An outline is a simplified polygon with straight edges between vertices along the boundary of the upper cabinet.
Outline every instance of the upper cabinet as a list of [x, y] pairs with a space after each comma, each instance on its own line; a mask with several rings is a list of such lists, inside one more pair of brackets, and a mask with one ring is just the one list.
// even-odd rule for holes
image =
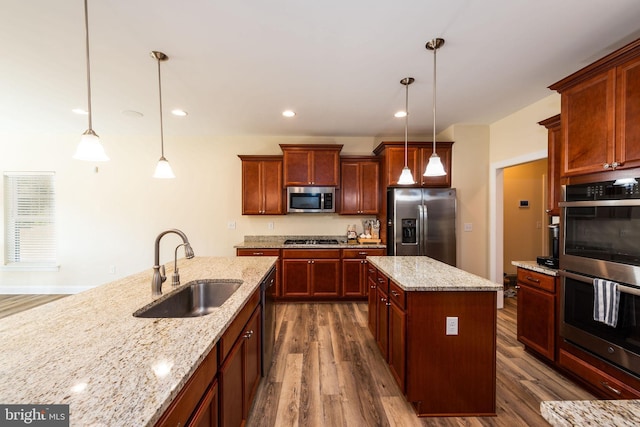
[[282, 156], [268, 156], [238, 155], [242, 161], [242, 215], [263, 215], [267, 214], [276, 215], [280, 215], [285, 213], [284, 204], [284, 194], [282, 174], [282, 167], [283, 163]]
[[614, 170], [640, 167], [640, 124], [637, 119], [640, 114], [640, 39], [550, 86], [561, 94], [561, 128], [562, 132], [561, 175], [567, 177]]
[[367, 157], [343, 156], [341, 162], [340, 207], [339, 214], [366, 214], [377, 215], [379, 211], [379, 163], [377, 158], [368, 156]]
[[340, 174], [340, 159], [339, 155], [343, 146], [332, 144], [298, 145], [288, 144], [280, 144], [283, 154], [284, 186], [338, 186]]
[[561, 120], [561, 115], [557, 115], [537, 123], [543, 126], [548, 130], [548, 200], [547, 213], [551, 215], [560, 215], [559, 204], [561, 200], [561, 161], [562, 143]]
[[[433, 151], [433, 144], [428, 142], [409, 142], [407, 153], [407, 164], [411, 171], [416, 182], [412, 187], [451, 187], [451, 181], [452, 147], [453, 142], [436, 142], [436, 152], [440, 157], [447, 175], [436, 177], [424, 177], [423, 174], [425, 170]], [[400, 175], [405, 164], [405, 157], [404, 142], [382, 142], [375, 148], [374, 153], [382, 158], [382, 164], [383, 176], [382, 181], [384, 187], [397, 186]]]

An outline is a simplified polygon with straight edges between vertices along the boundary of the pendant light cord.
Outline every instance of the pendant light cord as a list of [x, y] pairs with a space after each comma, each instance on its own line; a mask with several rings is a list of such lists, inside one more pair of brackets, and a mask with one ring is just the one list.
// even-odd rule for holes
[[434, 76], [433, 81], [433, 153], [436, 154], [436, 60], [437, 44], [438, 40], [434, 38], [432, 42], [434, 47], [433, 75]]
[[408, 113], [408, 93], [409, 81], [407, 78], [407, 81], [405, 85], [406, 90], [405, 105], [405, 135], [404, 166], [408, 168]]
[[88, 0], [84, 0], [85, 26], [85, 38], [86, 58], [87, 80], [88, 108], [88, 120], [89, 130], [92, 130], [92, 118], [91, 95], [90, 70], [90, 60], [89, 37], [88, 10], [87, 1]]
[[161, 140], [161, 156], [163, 160], [164, 158], [164, 153], [163, 130], [163, 120], [162, 97], [161, 78], [160, 63], [160, 59], [158, 56], [157, 60], [158, 68], [158, 74], [159, 96], [159, 106], [160, 118]]

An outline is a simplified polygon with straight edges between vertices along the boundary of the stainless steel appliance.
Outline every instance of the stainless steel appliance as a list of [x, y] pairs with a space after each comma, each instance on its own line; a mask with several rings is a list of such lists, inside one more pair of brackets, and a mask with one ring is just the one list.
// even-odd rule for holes
[[276, 319], [275, 318], [275, 292], [276, 270], [274, 266], [269, 272], [267, 276], [261, 283], [262, 323], [262, 335], [261, 346], [262, 350], [261, 367], [261, 372], [263, 377], [267, 375], [272, 363], [275, 340]]
[[[560, 257], [560, 273], [562, 277], [561, 323], [560, 333], [565, 340], [640, 377], [640, 190], [636, 180], [629, 180], [625, 183], [611, 181], [585, 184], [567, 185], [563, 190], [564, 195], [561, 204]], [[604, 279], [618, 283], [619, 299], [616, 327], [594, 320], [594, 279]]]
[[454, 266], [456, 265], [456, 189], [389, 188], [387, 194], [387, 239], [388, 243], [387, 247], [388, 255], [407, 256], [427, 256]]
[[287, 187], [287, 213], [331, 213], [335, 212], [335, 187]]

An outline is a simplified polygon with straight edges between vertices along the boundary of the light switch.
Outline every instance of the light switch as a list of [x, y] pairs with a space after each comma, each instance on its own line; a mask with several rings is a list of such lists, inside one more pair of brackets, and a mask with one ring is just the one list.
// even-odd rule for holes
[[446, 335], [458, 335], [458, 317], [446, 317]]
[[471, 232], [473, 229], [472, 223], [464, 223], [464, 224], [463, 228], [465, 232]]
[[228, 229], [236, 229], [236, 222], [234, 221], [229, 221], [228, 224]]

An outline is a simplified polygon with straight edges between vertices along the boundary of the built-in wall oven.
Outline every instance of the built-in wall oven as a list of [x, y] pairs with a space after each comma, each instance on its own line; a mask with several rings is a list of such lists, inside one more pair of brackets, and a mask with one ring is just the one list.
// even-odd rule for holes
[[[636, 179], [615, 182], [611, 181], [585, 184], [566, 185], [563, 190], [565, 200], [560, 203], [561, 210], [560, 251], [560, 273], [562, 281], [561, 316], [560, 334], [567, 341], [635, 375], [640, 377], [640, 189]], [[617, 283], [617, 314], [613, 322], [603, 323], [594, 312], [595, 289], [594, 282], [597, 278]]]

